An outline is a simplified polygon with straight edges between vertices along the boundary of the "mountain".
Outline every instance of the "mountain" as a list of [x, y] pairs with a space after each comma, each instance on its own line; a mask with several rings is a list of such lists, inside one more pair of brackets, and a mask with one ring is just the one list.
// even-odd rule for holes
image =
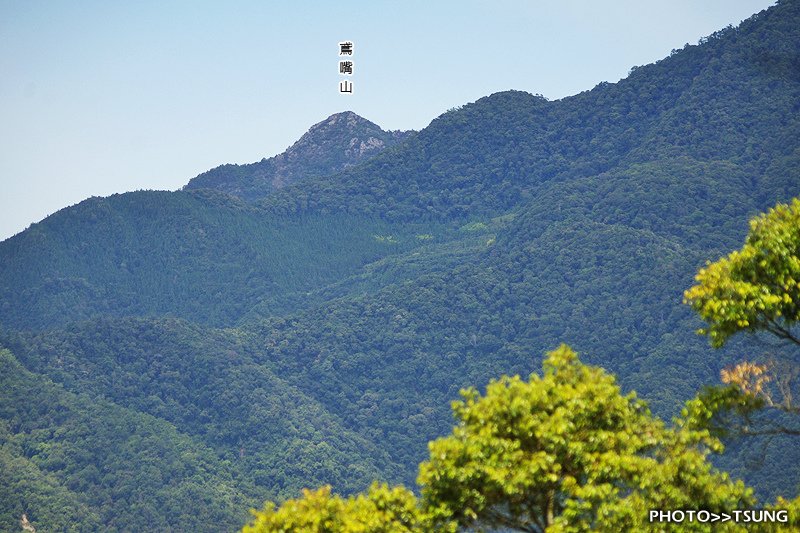
[[353, 166], [410, 137], [413, 131], [385, 131], [375, 124], [350, 111], [332, 115], [323, 121], [312, 126], [309, 131], [283, 153], [256, 163], [241, 165], [229, 164], [220, 166], [201, 174], [189, 181], [183, 190], [210, 189], [218, 190], [249, 201], [253, 201], [267, 196], [273, 191], [311, 177], [326, 176]]
[[[704, 384], [717, 382], [720, 369], [747, 354], [762, 355], [765, 345], [746, 337], [716, 351], [694, 333], [700, 323], [681, 300], [698, 267], [741, 244], [750, 216], [800, 193], [800, 1], [790, 0], [673, 53], [655, 64], [635, 68], [626, 79], [553, 102], [518, 90], [494, 94], [443, 114], [421, 131], [359, 163], [239, 198], [223, 190], [143, 191], [87, 200], [52, 216], [0, 244], [0, 337], [10, 382], [26, 385], [0, 401], [0, 460], [15, 466], [12, 482], [25, 501], [1, 495], [2, 529], [16, 527], [21, 511], [36, 525], [52, 524], [53, 509], [64, 507], [112, 530], [123, 529], [107, 517], [143, 495], [130, 486], [112, 483], [133, 469], [161, 504], [146, 498], [130, 515], [142, 529], [194, 529], [191, 516], [171, 521], [161, 509], [192, 508], [197, 488], [157, 491], [171, 482], [151, 468], [141, 470], [148, 444], [134, 442], [118, 462], [86, 453], [109, 437], [86, 420], [139, 420], [134, 427], [162, 424], [180, 454], [174, 461], [220, 491], [209, 529], [233, 529], [242, 502], [295, 495], [301, 486], [331, 483], [341, 492], [359, 490], [375, 478], [412, 485], [428, 440], [446, 433], [452, 424], [448, 407], [462, 386], [480, 386], [502, 374], [529, 374], [545, 351], [565, 342], [617, 375], [625, 390], [636, 390], [660, 416], [669, 417]], [[763, 498], [794, 494], [800, 473], [798, 447], [777, 439], [734, 443], [720, 463], [755, 486]], [[331, 153], [318, 156], [331, 162], [351, 140], [331, 137]], [[39, 409], [32, 416], [22, 397]]]
[[[267, 207], [283, 213], [322, 210], [374, 213], [393, 220], [450, 219], [500, 214], [525, 204], [545, 186], [661, 159], [689, 158], [699, 161], [725, 161], [738, 166], [755, 180], [766, 179], [784, 194], [796, 190], [797, 140], [800, 136], [800, 115], [798, 111], [798, 32], [791, 26], [796, 20], [796, 3], [783, 3], [744, 22], [740, 26], [715, 33], [696, 45], [689, 45], [657, 63], [633, 69], [629, 77], [615, 84], [603, 83], [591, 90], [553, 102], [518, 90], [495, 94], [441, 116], [391, 153], [380, 154], [364, 164], [332, 177], [311, 179], [283, 189], [263, 201]], [[760, 187], [753, 182], [753, 194]]]

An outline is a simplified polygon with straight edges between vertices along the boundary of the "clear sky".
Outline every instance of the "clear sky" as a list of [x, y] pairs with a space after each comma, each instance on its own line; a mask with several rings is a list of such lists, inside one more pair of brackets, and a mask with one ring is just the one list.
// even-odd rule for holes
[[[626, 76], [631, 66], [650, 63], [729, 24], [735, 24], [774, 3], [768, 0], [622, 0], [300, 1], [138, 1], [133, 2], [0, 0], [0, 240], [8, 237], [57, 210], [87, 198], [140, 189], [177, 189], [200, 172], [224, 163], [248, 163], [283, 152], [313, 124], [336, 112], [351, 110], [387, 129], [420, 129], [448, 109], [498, 91], [518, 89], [556, 99], [587, 90], [602, 81], [615, 82]], [[338, 41], [354, 41], [353, 95], [339, 95]]]

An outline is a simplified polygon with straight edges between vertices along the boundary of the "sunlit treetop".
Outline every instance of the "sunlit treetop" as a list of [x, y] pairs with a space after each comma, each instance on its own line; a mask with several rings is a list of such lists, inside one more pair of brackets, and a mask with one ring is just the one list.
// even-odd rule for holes
[[794, 328], [800, 318], [800, 199], [795, 198], [788, 204], [780, 204], [751, 220], [749, 233], [742, 248], [700, 270], [696, 277], [697, 284], [685, 292], [685, 302], [692, 306], [709, 325], [699, 332], [709, 336], [712, 346], [720, 347], [733, 335], [741, 331], [766, 331], [783, 339], [800, 345], [800, 337]]
[[[365, 493], [345, 498], [332, 494], [330, 485], [316, 490], [304, 490], [301, 498], [288, 500], [278, 507], [272, 502], [267, 502], [262, 510], [254, 512], [254, 521], [243, 528], [243, 533], [324, 533], [393, 533], [432, 532], [429, 518], [419, 509], [415, 495], [403, 487], [390, 487], [376, 483]], [[448, 529], [445, 525], [440, 531], [447, 533]]]
[[470, 388], [462, 392], [463, 400], [453, 405], [458, 424], [451, 435], [430, 443], [430, 460], [421, 465], [419, 479], [424, 507], [456, 521], [461, 528], [534, 532], [625, 531], [671, 530], [668, 524], [649, 524], [647, 510], [666, 508], [719, 510], [747, 507], [751, 502], [749, 490], [713, 469], [705, 455], [720, 444], [704, 431], [692, 431], [685, 425], [667, 429], [633, 393], [624, 395], [613, 377], [600, 368], [583, 365], [570, 347], [563, 346], [547, 355], [542, 376], [533, 374], [528, 382], [518, 377], [505, 377], [488, 385], [485, 396]]

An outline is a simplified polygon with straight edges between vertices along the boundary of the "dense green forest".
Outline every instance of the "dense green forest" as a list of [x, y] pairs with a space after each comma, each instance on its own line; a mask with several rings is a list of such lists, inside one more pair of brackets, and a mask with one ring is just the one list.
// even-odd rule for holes
[[[705, 385], [718, 383], [721, 368], [768, 351], [761, 338], [741, 335], [715, 350], [695, 332], [703, 323], [682, 300], [700, 266], [741, 246], [751, 217], [800, 193], [800, 1], [786, 0], [735, 27], [726, 28], [651, 65], [633, 68], [626, 79], [556, 101], [517, 91], [497, 93], [443, 114], [417, 134], [389, 133], [353, 114], [343, 114], [372, 149], [352, 151], [326, 120], [283, 155], [251, 165], [214, 169], [178, 192], [143, 191], [87, 200], [53, 215], [0, 244], [0, 335], [3, 393], [0, 399], [0, 530], [17, 530], [23, 512], [39, 531], [235, 530], [246, 523], [248, 508], [299, 496], [301, 488], [331, 485], [336, 494], [355, 495], [377, 480], [414, 488], [418, 464], [428, 457], [427, 443], [449, 433], [453, 423], [449, 405], [464, 387], [481, 386], [502, 375], [528, 375], [541, 368], [541, 355], [566, 342], [589, 363], [615, 375], [623, 391], [636, 390], [658, 417], [668, 420]], [[753, 487], [760, 502], [798, 494], [800, 449], [790, 437], [731, 439], [715, 464]]]

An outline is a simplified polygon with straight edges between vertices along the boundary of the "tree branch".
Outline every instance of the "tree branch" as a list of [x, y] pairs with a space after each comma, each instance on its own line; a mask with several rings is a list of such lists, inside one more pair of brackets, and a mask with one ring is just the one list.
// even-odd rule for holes
[[772, 318], [768, 318], [765, 325], [765, 329], [778, 337], [789, 341], [795, 344], [800, 345], [800, 338], [794, 335], [789, 328], [781, 325]]

